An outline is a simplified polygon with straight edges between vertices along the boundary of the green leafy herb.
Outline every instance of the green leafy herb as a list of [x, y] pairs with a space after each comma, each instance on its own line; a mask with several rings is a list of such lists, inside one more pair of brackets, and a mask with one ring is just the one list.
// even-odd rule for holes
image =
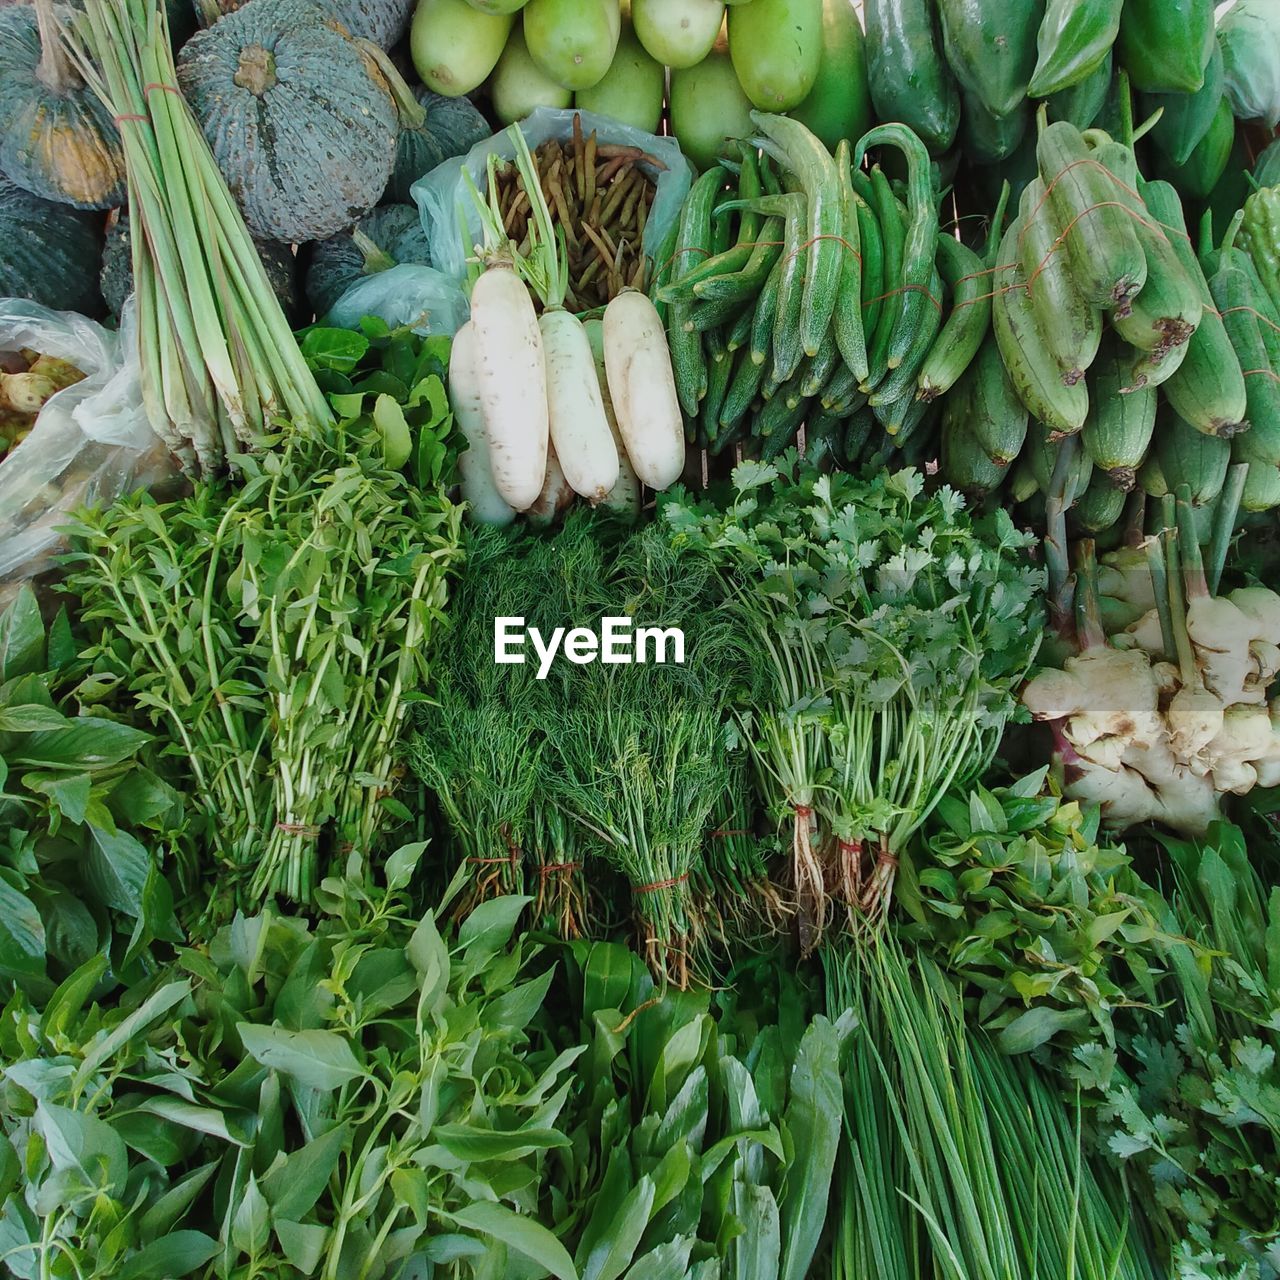
[[108, 692], [90, 681], [76, 689], [79, 668], [65, 611], [46, 630], [34, 592], [25, 586], [0, 616], [0, 985], [20, 984], [32, 997], [49, 997], [57, 981], [101, 951], [110, 954], [120, 976], [138, 977], [152, 941], [180, 942], [171, 891], [161, 869], [161, 856], [180, 821], [179, 795], [146, 765], [152, 742], [150, 735], [112, 718], [94, 703]]
[[926, 495], [923, 476], [914, 471], [878, 475], [868, 482], [846, 474], [821, 475], [799, 467], [793, 453], [778, 466], [746, 461], [733, 472], [733, 496], [724, 506], [675, 490], [665, 496], [660, 509], [675, 547], [715, 565], [725, 600], [754, 647], [768, 684], [741, 713], [742, 730], [751, 743], [764, 800], [776, 819], [793, 823], [793, 871], [806, 950], [814, 945], [827, 919], [827, 883], [836, 883], [850, 910], [875, 920], [883, 912], [906, 842], [949, 787], [972, 780], [990, 763], [1004, 726], [1016, 713], [1015, 691], [1033, 659], [1041, 632], [1040, 573], [1026, 561], [1029, 542], [1002, 510], [983, 520], [969, 517], [959, 496], [946, 486]]
[[[70, 582], [96, 632], [91, 657], [99, 677], [121, 681], [141, 721], [162, 729], [193, 794], [191, 890], [206, 896], [209, 859], [229, 869], [211, 915], [225, 919], [233, 892], [254, 903], [274, 891], [305, 901], [322, 873], [326, 854], [347, 844], [369, 852], [395, 809], [397, 738], [406, 699], [425, 678], [430, 645], [458, 556], [459, 510], [437, 489], [421, 489], [384, 465], [382, 443], [362, 418], [326, 430], [289, 432], [274, 449], [244, 460], [244, 485], [236, 490], [200, 483], [193, 494], [164, 504], [139, 494], [76, 524]], [[421, 429], [443, 445], [452, 426], [447, 417]]]
[[899, 899], [916, 920], [902, 935], [933, 951], [939, 962], [970, 985], [976, 1017], [1006, 1053], [1028, 1052], [1048, 1042], [1115, 1042], [1113, 1018], [1117, 1011], [1136, 1004], [1154, 1007], [1167, 947], [1186, 945], [1159, 928], [1165, 905], [1134, 873], [1124, 848], [1099, 840], [1099, 811], [1043, 793], [1045, 771], [990, 792], [979, 784], [943, 798], [926, 828], [923, 845]]

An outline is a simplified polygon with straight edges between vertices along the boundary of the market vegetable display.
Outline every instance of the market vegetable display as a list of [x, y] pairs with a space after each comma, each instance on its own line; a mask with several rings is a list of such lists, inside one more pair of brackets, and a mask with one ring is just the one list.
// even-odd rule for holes
[[1276, 1031], [1280, 1014], [1280, 171], [1275, 8], [1265, 0], [865, 0], [168, 0], [0, 6], [0, 366], [0, 1270], [24, 1280], [413, 1280], [824, 1280], [1278, 1280], [1280, 1264]]
[[[216, 848], [227, 875], [221, 896], [204, 904], [213, 920], [274, 893], [305, 901], [323, 876], [322, 851], [350, 842], [364, 848], [396, 814], [387, 803], [394, 783], [396, 731], [414, 682], [420, 678], [456, 554], [460, 511], [438, 492], [452, 422], [444, 405], [438, 353], [401, 335], [377, 335], [386, 371], [407, 389], [402, 407], [377, 373], [351, 379], [333, 398], [349, 416], [329, 427], [294, 431], [265, 462], [230, 496], [214, 482], [201, 482], [191, 496], [159, 504], [145, 494], [85, 520], [76, 531], [75, 576], [95, 629], [97, 660], [127, 692], [139, 717], [181, 741], [185, 781], [196, 797], [191, 816], [201, 844]], [[316, 364], [353, 371], [371, 341], [347, 334], [340, 349], [316, 342]], [[406, 415], [420, 407], [415, 440]], [[412, 459], [418, 475], [399, 472]]]

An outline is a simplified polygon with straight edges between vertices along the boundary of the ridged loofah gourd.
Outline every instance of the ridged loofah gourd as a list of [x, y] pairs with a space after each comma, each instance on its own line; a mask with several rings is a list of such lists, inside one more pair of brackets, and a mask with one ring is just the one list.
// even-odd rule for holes
[[14, 183], [38, 196], [88, 209], [105, 209], [122, 202], [125, 194], [125, 172], [119, 133], [107, 109], [81, 79], [64, 54], [57, 40], [53, 0], [37, 0], [36, 5], [22, 4], [0, 9], [0, 167]]
[[24, 297], [56, 310], [69, 310], [96, 317], [102, 315], [103, 307], [99, 287], [99, 270], [103, 247], [102, 216], [38, 197], [0, 176], [0, 296]]
[[363, 277], [402, 263], [430, 264], [429, 246], [416, 207], [405, 204], [390, 204], [375, 209], [350, 228], [314, 246], [305, 279], [305, 290], [308, 302], [318, 317], [323, 317], [349, 287]]
[[392, 91], [371, 47], [352, 38], [338, 22], [309, 0], [250, 0], [243, 7], [190, 39], [178, 58], [178, 80], [254, 237], [297, 243], [324, 238], [350, 225], [379, 200], [392, 170], [400, 119]]

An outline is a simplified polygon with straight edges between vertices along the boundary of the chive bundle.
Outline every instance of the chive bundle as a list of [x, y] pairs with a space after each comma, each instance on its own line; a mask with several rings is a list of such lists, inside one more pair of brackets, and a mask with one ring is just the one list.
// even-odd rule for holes
[[329, 407], [305, 364], [244, 223], [205, 140], [178, 87], [165, 11], [155, 0], [86, 0], [84, 11], [60, 29], [66, 48], [86, 82], [113, 114], [121, 130], [127, 173], [143, 401], [150, 423], [186, 468], [214, 473], [263, 432], [273, 416], [281, 414], [297, 424], [330, 422]]

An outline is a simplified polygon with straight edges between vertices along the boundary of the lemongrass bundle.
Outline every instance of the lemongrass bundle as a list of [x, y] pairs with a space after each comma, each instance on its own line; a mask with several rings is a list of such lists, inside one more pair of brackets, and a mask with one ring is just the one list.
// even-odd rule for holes
[[62, 40], [78, 71], [120, 124], [126, 166], [143, 401], [152, 426], [189, 470], [197, 466], [206, 475], [220, 470], [280, 416], [300, 426], [329, 422], [331, 412], [300, 352], [239, 211], [178, 85], [164, 7], [155, 0], [85, 0], [84, 10], [60, 26]]

